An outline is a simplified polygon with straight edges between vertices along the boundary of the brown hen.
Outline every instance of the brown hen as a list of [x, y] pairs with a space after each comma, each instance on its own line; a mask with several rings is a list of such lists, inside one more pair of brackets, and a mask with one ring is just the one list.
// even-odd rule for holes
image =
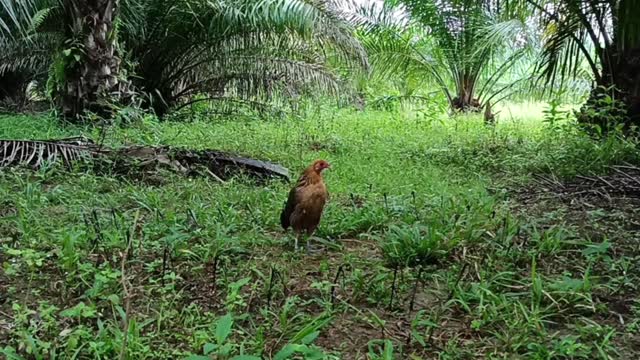
[[[280, 216], [281, 224], [286, 231], [290, 226], [296, 234], [295, 247], [297, 251], [298, 248], [298, 242], [301, 235], [311, 236], [316, 229], [320, 221], [325, 204], [328, 199], [328, 193], [321, 173], [326, 169], [331, 167], [325, 160], [316, 160], [313, 164], [306, 169], [298, 180], [296, 185], [289, 193], [287, 202]], [[307, 238], [307, 250], [310, 251], [309, 242]]]

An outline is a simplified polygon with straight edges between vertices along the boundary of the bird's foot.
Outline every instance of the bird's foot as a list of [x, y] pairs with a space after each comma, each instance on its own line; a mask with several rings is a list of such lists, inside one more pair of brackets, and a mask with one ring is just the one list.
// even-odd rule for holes
[[323, 252], [324, 248], [320, 246], [316, 247], [313, 246], [308, 243], [307, 244], [306, 248], [308, 256], [309, 255], [311, 255]]

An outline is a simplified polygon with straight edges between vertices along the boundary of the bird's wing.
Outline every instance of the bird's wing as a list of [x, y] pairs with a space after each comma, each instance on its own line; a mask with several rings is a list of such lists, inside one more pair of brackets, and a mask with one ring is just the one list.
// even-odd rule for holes
[[298, 188], [296, 196], [296, 204], [289, 219], [291, 224], [297, 231], [304, 230], [309, 234], [313, 233], [319, 224], [326, 201], [326, 193], [324, 184], [322, 182]]
[[281, 226], [286, 230], [290, 225], [290, 218], [296, 207], [297, 203], [297, 194], [298, 186], [292, 188], [289, 193], [287, 201], [285, 206], [281, 213], [280, 218]]

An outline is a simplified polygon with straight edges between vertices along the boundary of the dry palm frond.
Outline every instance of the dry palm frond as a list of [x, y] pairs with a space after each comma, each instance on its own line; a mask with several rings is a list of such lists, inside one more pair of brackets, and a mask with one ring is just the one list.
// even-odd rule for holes
[[134, 174], [142, 169], [146, 170], [161, 167], [186, 175], [193, 175], [198, 174], [201, 167], [207, 169], [207, 173], [218, 179], [225, 179], [240, 172], [257, 178], [272, 177], [277, 177], [289, 180], [288, 169], [276, 164], [213, 150], [193, 151], [182, 149], [174, 149], [167, 147], [148, 147], [144, 146], [126, 147], [115, 149], [102, 147], [83, 137], [57, 140], [43, 140], [39, 141], [17, 140], [0, 140], [0, 168], [14, 166], [29, 166], [37, 169], [46, 164], [61, 162], [66, 166], [70, 166], [75, 163], [87, 162], [94, 159], [103, 160], [109, 160], [110, 170], [117, 173]]
[[79, 161], [86, 160], [94, 155], [99, 150], [94, 145], [87, 143], [67, 141], [41, 141], [19, 140], [0, 140], [0, 167], [16, 166], [21, 165], [38, 168], [44, 165], [61, 161], [67, 166]]

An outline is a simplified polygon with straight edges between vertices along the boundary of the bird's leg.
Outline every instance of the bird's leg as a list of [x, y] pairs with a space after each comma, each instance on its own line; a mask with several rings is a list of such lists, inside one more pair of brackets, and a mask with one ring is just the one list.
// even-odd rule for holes
[[314, 252], [318, 252], [322, 248], [318, 249], [319, 248], [314, 249], [311, 245], [312, 232], [311, 234], [307, 233], [306, 236], [306, 241], [307, 253], [310, 254]]
[[296, 233], [295, 236], [295, 241], [294, 250], [297, 251], [298, 251], [298, 247], [299, 239], [301, 234], [300, 233]]

